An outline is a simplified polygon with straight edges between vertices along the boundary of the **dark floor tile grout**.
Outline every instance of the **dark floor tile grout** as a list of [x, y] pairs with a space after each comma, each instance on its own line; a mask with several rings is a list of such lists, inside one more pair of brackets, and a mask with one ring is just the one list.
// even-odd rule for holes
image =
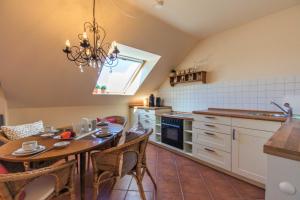
[[239, 197], [241, 200], [243, 200], [244, 199], [242, 195], [234, 186], [232, 182], [232, 181], [227, 178], [226, 178], [230, 184], [231, 187]]
[[177, 174], [178, 179], [181, 192], [182, 198], [184, 200], [185, 199], [184, 196], [183, 190], [181, 182], [181, 178], [179, 176], [178, 166], [177, 161], [175, 156], [173, 155], [174, 156], [174, 160]]
[[129, 185], [128, 183], [128, 188], [127, 189], [123, 200], [125, 200], [127, 196], [129, 190], [132, 182], [133, 181], [133, 177], [131, 175], [131, 179]]
[[214, 198], [211, 191], [210, 190], [204, 176], [203, 176], [201, 172], [198, 171], [198, 174], [203, 182], [204, 182], [205, 187], [209, 194], [211, 200], [214, 200]]

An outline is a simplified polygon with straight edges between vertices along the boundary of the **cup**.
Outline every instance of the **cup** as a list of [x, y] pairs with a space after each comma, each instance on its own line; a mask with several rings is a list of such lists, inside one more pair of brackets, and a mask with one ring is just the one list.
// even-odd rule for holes
[[97, 128], [97, 120], [91, 120], [91, 129], [94, 130]]
[[105, 134], [109, 132], [109, 127], [107, 126], [103, 126], [101, 129], [103, 134], [104, 132]]
[[28, 142], [23, 142], [22, 145], [22, 149], [25, 151], [32, 151], [36, 149], [37, 149], [38, 145], [38, 142], [36, 141], [26, 141]]

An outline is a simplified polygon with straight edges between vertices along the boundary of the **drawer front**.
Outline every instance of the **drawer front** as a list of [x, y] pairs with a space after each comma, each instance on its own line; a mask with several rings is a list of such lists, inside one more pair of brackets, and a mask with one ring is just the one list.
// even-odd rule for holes
[[232, 126], [237, 127], [253, 129], [257, 130], [261, 130], [265, 131], [274, 132], [278, 130], [281, 126], [281, 122], [268, 121], [262, 120], [242, 119], [238, 118], [233, 118], [232, 121]]
[[231, 154], [217, 149], [205, 146], [204, 145], [194, 144], [193, 147], [193, 155], [199, 159], [211, 164], [217, 166], [226, 170], [231, 171]]
[[193, 142], [199, 144], [204, 145], [218, 149], [223, 151], [230, 152], [231, 152], [231, 135], [220, 133], [209, 131], [204, 130], [200, 129], [193, 129]]
[[155, 125], [154, 121], [147, 119], [141, 118], [140, 121], [144, 128], [149, 129], [147, 128], [152, 128], [154, 131]]
[[149, 110], [144, 110], [140, 109], [138, 113], [139, 113], [140, 118], [148, 119], [153, 120], [155, 120], [155, 115], [153, 111], [151, 110], [150, 109], [148, 113], [147, 111]]
[[193, 128], [203, 129], [204, 130], [216, 132], [220, 133], [231, 134], [231, 126], [224, 125], [220, 124], [217, 124], [205, 122], [194, 121], [193, 124]]
[[155, 111], [153, 110], [142, 109], [138, 109], [138, 110], [140, 114], [144, 114], [155, 115]]
[[230, 117], [226, 117], [210, 115], [194, 114], [193, 115], [194, 120], [205, 122], [214, 123], [222, 124], [227, 125], [231, 125], [231, 119]]
[[155, 115], [147, 114], [143, 113], [139, 115], [141, 116], [139, 117], [150, 120], [152, 121], [155, 120]]

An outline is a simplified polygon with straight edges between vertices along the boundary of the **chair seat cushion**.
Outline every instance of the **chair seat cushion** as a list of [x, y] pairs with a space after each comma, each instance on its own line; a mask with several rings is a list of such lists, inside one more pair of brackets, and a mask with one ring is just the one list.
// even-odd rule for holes
[[33, 123], [20, 125], [14, 126], [2, 126], [1, 128], [6, 136], [9, 140], [15, 140], [30, 136], [38, 134], [44, 131], [44, 126], [42, 121], [38, 121]]
[[44, 200], [48, 198], [55, 190], [55, 178], [52, 176], [48, 175], [46, 176], [42, 176], [29, 183], [25, 188], [25, 190], [26, 196], [24, 200]]
[[9, 173], [7, 169], [1, 164], [0, 165], [0, 174], [5, 174]]

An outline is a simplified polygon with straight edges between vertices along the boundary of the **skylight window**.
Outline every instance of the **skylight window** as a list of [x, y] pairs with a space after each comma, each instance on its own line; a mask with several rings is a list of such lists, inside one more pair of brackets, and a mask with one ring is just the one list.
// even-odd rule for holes
[[144, 61], [128, 57], [120, 56], [116, 67], [114, 67], [112, 72], [110, 72], [110, 68], [106, 67], [103, 68], [101, 73], [97, 82], [96, 89], [101, 89], [99, 90], [101, 91], [97, 90], [97, 93], [116, 94], [123, 94], [125, 95], [130, 85], [137, 76], [139, 71], [140, 71], [144, 63]]
[[96, 86], [93, 92], [94, 95], [134, 95], [160, 58], [160, 56], [147, 52], [137, 49], [120, 44], [117, 45], [121, 53], [119, 57], [118, 64], [112, 68], [112, 73], [109, 67], [103, 67], [96, 84]]

